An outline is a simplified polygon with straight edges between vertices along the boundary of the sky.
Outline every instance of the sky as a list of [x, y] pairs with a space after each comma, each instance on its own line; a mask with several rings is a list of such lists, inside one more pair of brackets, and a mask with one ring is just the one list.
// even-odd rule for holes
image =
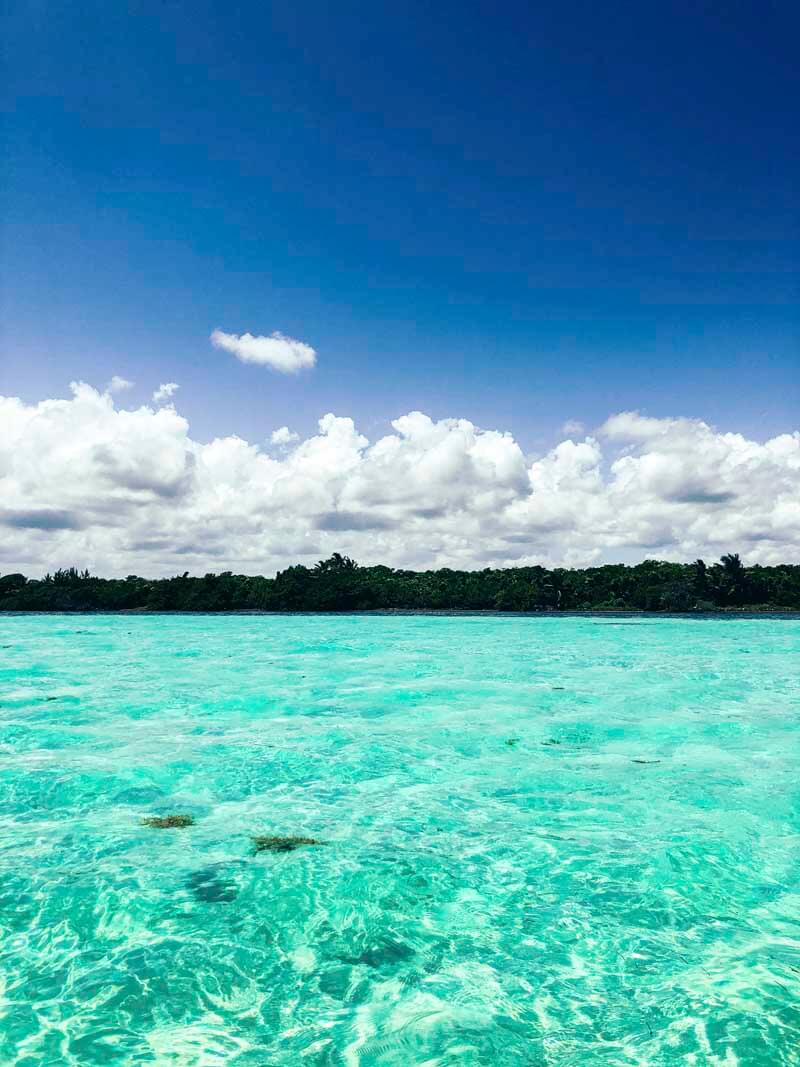
[[798, 87], [795, 56], [800, 17], [794, 4], [428, 4], [150, 3], [68, 5], [12, 2], [6, 31], [1, 293], [0, 411], [0, 570], [88, 564], [106, 573], [233, 569], [257, 574], [334, 549], [402, 565], [586, 562], [737, 550], [750, 560], [796, 559], [800, 550], [797, 453], [800, 398]]

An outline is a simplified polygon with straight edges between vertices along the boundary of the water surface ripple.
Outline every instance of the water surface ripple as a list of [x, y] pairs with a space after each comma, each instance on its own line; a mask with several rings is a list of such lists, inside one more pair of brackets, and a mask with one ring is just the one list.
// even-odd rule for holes
[[[800, 620], [539, 618], [425, 617], [16, 616], [0, 618], [0, 1062], [6, 1067], [265, 1067], [269, 1065], [564, 1067], [703, 1065], [770, 1067], [800, 1064]], [[310, 836], [325, 844], [255, 851], [251, 837]], [[145, 817], [192, 815], [193, 826], [161, 829], [142, 824]]]

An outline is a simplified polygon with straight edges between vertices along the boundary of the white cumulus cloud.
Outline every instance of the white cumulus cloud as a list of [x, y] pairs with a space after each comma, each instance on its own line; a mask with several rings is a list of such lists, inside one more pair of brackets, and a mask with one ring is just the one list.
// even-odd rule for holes
[[274, 445], [282, 446], [291, 444], [299, 440], [299, 434], [290, 430], [288, 426], [282, 426], [271, 433], [270, 442]]
[[568, 436], [579, 435], [583, 434], [585, 431], [585, 426], [581, 421], [573, 419], [568, 419], [562, 424], [561, 431]]
[[242, 362], [268, 366], [281, 373], [289, 374], [296, 373], [303, 369], [314, 367], [316, 360], [316, 352], [311, 346], [301, 341], [288, 337], [277, 331], [268, 336], [257, 336], [247, 333], [241, 335], [230, 334], [215, 328], [209, 339], [215, 347], [229, 352]]
[[168, 402], [179, 388], [178, 384], [173, 382], [161, 383], [152, 396], [153, 401], [157, 404]]
[[128, 390], [133, 387], [134, 383], [118, 375], [113, 375], [105, 390], [110, 394], [114, 394]]
[[295, 562], [310, 563], [337, 550], [364, 562], [407, 567], [449, 566], [471, 568], [529, 563], [572, 566], [611, 560], [716, 558], [725, 551], [739, 551], [747, 563], [800, 562], [800, 433], [786, 433], [761, 443], [735, 433], [721, 433], [700, 420], [648, 418], [631, 412], [611, 416], [595, 437], [565, 439], [538, 457], [527, 457], [511, 435], [456, 418], [437, 420], [415, 411], [396, 419], [382, 436], [370, 443], [350, 418], [326, 414], [310, 437], [295, 441], [286, 426], [274, 432], [278, 444], [294, 444], [273, 454], [235, 435], [199, 442], [174, 406], [120, 408], [111, 394], [77, 382], [70, 397], [32, 403], [0, 396], [0, 573], [19, 570], [33, 575], [72, 564], [108, 575], [202, 573], [212, 569], [267, 574]]

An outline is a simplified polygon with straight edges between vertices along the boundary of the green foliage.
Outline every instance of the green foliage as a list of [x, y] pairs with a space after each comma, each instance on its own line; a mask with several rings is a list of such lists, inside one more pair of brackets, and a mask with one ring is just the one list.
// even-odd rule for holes
[[27, 579], [24, 574], [16, 573], [11, 573], [0, 578], [0, 596], [17, 592], [26, 585]]
[[629, 610], [682, 613], [721, 610], [800, 610], [800, 566], [745, 567], [737, 554], [728, 554], [709, 567], [701, 559], [687, 565], [648, 559], [635, 566], [615, 564], [576, 570], [533, 566], [475, 571], [440, 570], [415, 572], [381, 566], [363, 567], [338, 553], [310, 568], [299, 564], [278, 573], [275, 578], [253, 577], [226, 572], [190, 578], [187, 572], [173, 578], [153, 580], [131, 575], [123, 579], [101, 579], [75, 568], [61, 569], [37, 581], [16, 573], [0, 577], [0, 611], [146, 611], [223, 612], [227, 611], [324, 612], [382, 610], [552, 611]]

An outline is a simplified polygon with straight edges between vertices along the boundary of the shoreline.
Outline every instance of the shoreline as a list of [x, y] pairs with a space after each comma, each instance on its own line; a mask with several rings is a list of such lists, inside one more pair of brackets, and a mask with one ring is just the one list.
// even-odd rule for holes
[[792, 609], [767, 608], [763, 610], [727, 608], [710, 611], [654, 611], [630, 609], [582, 609], [522, 611], [483, 609], [362, 609], [334, 611], [243, 609], [227, 610], [192, 610], [131, 608], [127, 609], [54, 609], [32, 610], [0, 610], [0, 617], [57, 615], [76, 616], [205, 616], [342, 617], [377, 616], [381, 617], [402, 616], [460, 617], [560, 618], [570, 617], [635, 618], [665, 619], [670, 618], [703, 619], [731, 618], [763, 619], [767, 618], [800, 620], [800, 611]]

